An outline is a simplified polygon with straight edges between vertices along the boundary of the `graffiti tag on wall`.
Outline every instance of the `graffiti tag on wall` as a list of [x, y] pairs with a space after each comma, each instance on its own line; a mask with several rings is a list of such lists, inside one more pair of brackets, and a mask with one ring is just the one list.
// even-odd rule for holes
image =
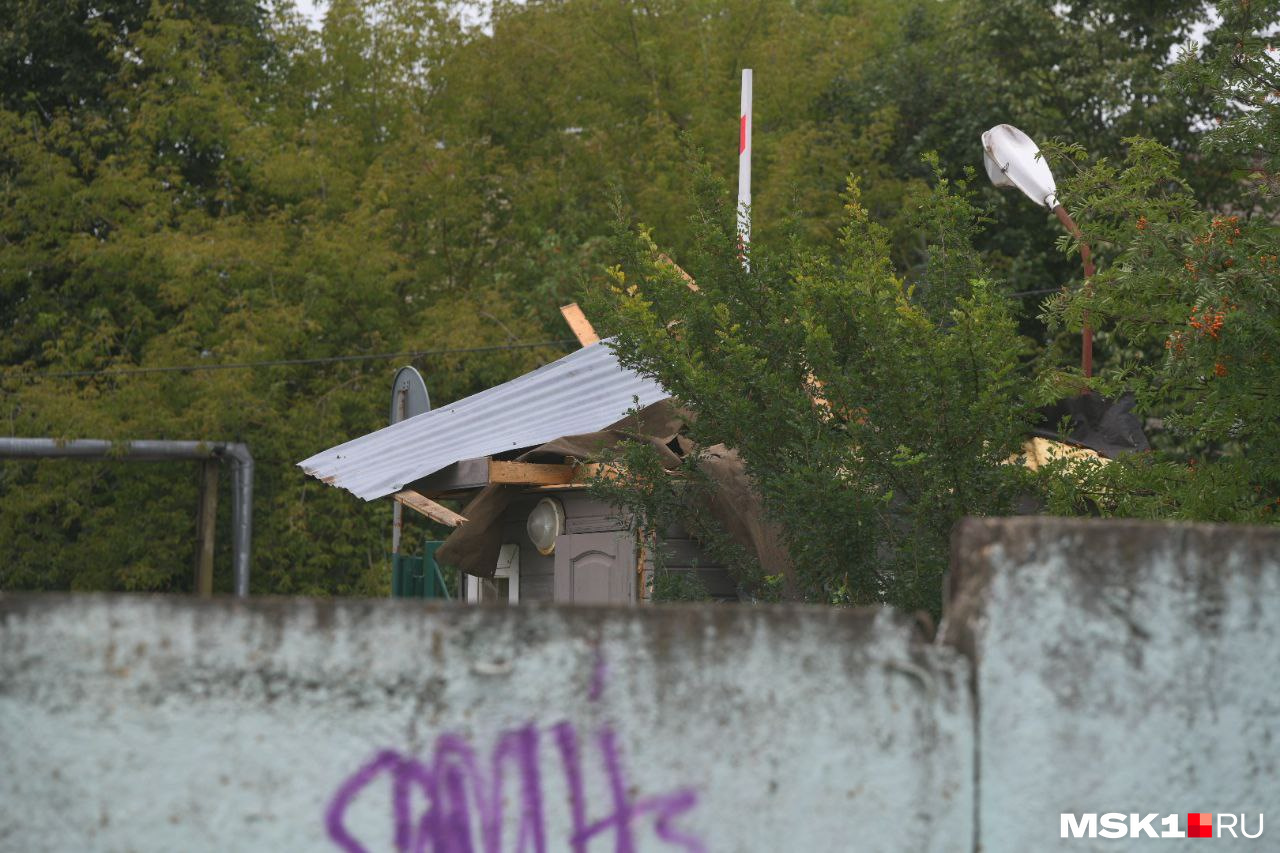
[[[348, 810], [367, 788], [389, 777], [395, 849], [401, 853], [494, 853], [507, 849], [538, 852], [567, 849], [577, 853], [610, 849], [619, 853], [633, 853], [639, 841], [651, 839], [691, 853], [705, 853], [703, 841], [677, 826], [678, 819], [698, 806], [697, 791], [687, 787], [663, 794], [636, 797], [628, 780], [615, 730], [606, 724], [592, 734], [609, 790], [598, 798], [606, 803], [604, 817], [588, 817], [598, 803], [589, 804], [584, 779], [582, 738], [574, 724], [564, 720], [544, 730], [532, 724], [500, 733], [486, 763], [467, 740], [453, 733], [438, 736], [430, 759], [424, 760], [392, 750], [381, 751], [340, 785], [326, 811], [326, 828], [330, 839], [347, 853], [365, 853], [368, 849], [345, 824]], [[554, 835], [545, 822], [541, 755], [549, 739], [562, 770], [571, 824]], [[515, 786], [520, 790], [517, 816], [504, 815], [504, 792]], [[603, 683], [603, 664], [598, 661], [588, 698], [598, 701]], [[504, 842], [503, 832], [514, 825], [515, 833]]]

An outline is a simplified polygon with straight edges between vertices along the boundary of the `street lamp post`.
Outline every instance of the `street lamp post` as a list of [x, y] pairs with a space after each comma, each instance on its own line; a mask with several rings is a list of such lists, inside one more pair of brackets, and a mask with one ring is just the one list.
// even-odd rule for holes
[[[1084, 270], [1086, 294], [1091, 290], [1091, 281], [1095, 271], [1090, 248], [1078, 226], [1056, 197], [1056, 185], [1050, 169], [1041, 156], [1037, 146], [1025, 133], [1008, 124], [1000, 124], [982, 134], [985, 167], [993, 184], [998, 187], [1016, 187], [1038, 205], [1042, 205], [1054, 213], [1069, 233], [1079, 241]], [[1092, 377], [1092, 330], [1086, 310], [1083, 323], [1081, 364], [1084, 377]]]

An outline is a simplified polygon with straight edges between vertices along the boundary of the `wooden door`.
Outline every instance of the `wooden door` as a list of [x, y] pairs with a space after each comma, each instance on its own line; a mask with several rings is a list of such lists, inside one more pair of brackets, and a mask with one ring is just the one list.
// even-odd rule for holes
[[555, 552], [554, 583], [556, 602], [591, 603], [635, 603], [634, 542], [626, 532], [609, 531], [591, 533], [563, 534], [558, 537]]

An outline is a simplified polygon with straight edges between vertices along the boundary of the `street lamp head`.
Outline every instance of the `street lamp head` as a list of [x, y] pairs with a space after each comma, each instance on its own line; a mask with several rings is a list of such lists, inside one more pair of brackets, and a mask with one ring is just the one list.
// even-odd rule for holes
[[1036, 144], [1024, 133], [1011, 125], [1001, 123], [982, 134], [985, 168], [994, 185], [998, 187], [1016, 187], [1039, 205], [1043, 205], [1051, 210], [1058, 206], [1055, 181]]
[[[1051, 172], [1034, 142], [1023, 132], [1008, 124], [1000, 124], [982, 134], [985, 167], [990, 178], [996, 187], [1016, 187], [1035, 202], [1053, 211], [1064, 226], [1079, 241], [1081, 256], [1084, 266], [1086, 292], [1090, 289], [1089, 281], [1095, 273], [1089, 246], [1078, 226], [1056, 197], [1056, 186]], [[1092, 331], [1086, 311], [1082, 334], [1082, 373], [1087, 378], [1092, 377]]]

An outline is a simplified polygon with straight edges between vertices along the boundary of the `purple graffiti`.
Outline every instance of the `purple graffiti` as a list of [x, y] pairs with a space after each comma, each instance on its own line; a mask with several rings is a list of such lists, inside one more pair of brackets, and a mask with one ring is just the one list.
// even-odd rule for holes
[[[492, 751], [487, 775], [471, 745], [454, 734], [439, 736], [429, 763], [386, 749], [349, 777], [337, 790], [327, 809], [326, 826], [330, 838], [347, 853], [366, 853], [367, 849], [345, 826], [346, 811], [365, 789], [385, 774], [391, 774], [395, 848], [400, 853], [499, 853], [503, 848], [502, 790], [514, 767], [521, 794], [516, 851], [547, 851], [539, 757], [539, 731], [533, 724], [502, 733]], [[560, 722], [550, 728], [568, 787], [572, 823], [565, 844], [554, 847], [585, 853], [591, 841], [611, 837], [615, 853], [635, 853], [637, 832], [645, 830], [644, 820], [652, 818], [652, 831], [658, 840], [692, 853], [703, 853], [707, 849], [700, 839], [675, 827], [676, 819], [697, 807], [697, 792], [687, 788], [667, 794], [636, 798], [630, 794], [615, 733], [608, 725], [597, 731], [595, 739], [609, 784], [610, 814], [590, 821], [582, 769], [582, 752], [578, 732], [570, 722]], [[416, 790], [426, 800], [425, 810], [414, 820], [413, 796]], [[473, 844], [473, 832], [478, 826], [480, 844]]]
[[704, 847], [698, 839], [677, 832], [670, 825], [673, 820], [696, 805], [696, 793], [689, 789], [633, 801], [628, 793], [614, 731], [607, 727], [598, 732], [598, 741], [609, 780], [614, 811], [609, 816], [588, 824], [583, 794], [580, 755], [577, 732], [571, 724], [562, 722], [553, 729], [568, 781], [573, 828], [569, 840], [574, 853], [585, 853], [588, 842], [596, 836], [613, 832], [615, 853], [634, 853], [634, 822], [646, 814], [656, 814], [655, 828], [657, 837], [664, 842], [679, 845], [689, 851], [704, 851]]

